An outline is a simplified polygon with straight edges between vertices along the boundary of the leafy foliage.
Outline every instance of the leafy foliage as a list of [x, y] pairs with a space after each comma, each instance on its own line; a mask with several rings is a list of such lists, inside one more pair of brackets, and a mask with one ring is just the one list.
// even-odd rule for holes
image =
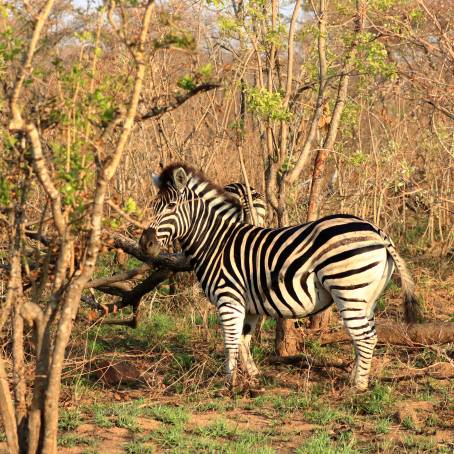
[[290, 111], [283, 104], [283, 95], [279, 92], [270, 92], [264, 88], [248, 87], [246, 90], [248, 106], [249, 110], [255, 113], [260, 117], [269, 120], [289, 121], [292, 115]]

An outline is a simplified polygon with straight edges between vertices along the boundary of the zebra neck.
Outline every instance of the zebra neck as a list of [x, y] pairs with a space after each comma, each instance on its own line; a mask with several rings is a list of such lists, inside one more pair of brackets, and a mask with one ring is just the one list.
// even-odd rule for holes
[[227, 215], [225, 212], [221, 214], [213, 210], [199, 211], [197, 215], [190, 220], [191, 227], [188, 232], [180, 241], [183, 250], [190, 259], [192, 264], [195, 268], [202, 267], [206, 264], [212, 261], [213, 255], [216, 255], [216, 251], [220, 250], [232, 233], [245, 224], [238, 223], [236, 214]]

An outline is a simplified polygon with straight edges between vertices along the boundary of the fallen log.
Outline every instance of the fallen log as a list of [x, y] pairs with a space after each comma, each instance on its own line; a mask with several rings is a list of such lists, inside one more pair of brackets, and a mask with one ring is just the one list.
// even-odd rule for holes
[[[105, 315], [117, 313], [118, 310], [131, 305], [133, 309], [133, 317], [125, 320], [119, 320], [103, 319], [100, 323], [105, 324], [124, 325], [133, 328], [137, 328], [139, 321], [139, 313], [138, 309], [142, 298], [145, 294], [149, 293], [165, 280], [171, 276], [172, 271], [165, 269], [158, 269], [150, 274], [148, 277], [134, 287], [126, 286], [126, 283], [121, 283], [124, 288], [116, 288], [120, 283], [116, 282], [108, 286], [100, 286], [96, 289], [110, 295], [120, 296], [122, 300], [108, 304], [98, 304], [99, 311]], [[97, 320], [98, 317], [94, 317], [91, 313], [91, 321]]]
[[162, 253], [157, 256], [153, 257], [145, 254], [139, 246], [137, 242], [127, 237], [120, 234], [114, 235], [113, 243], [113, 247], [121, 249], [128, 254], [149, 265], [161, 268], [165, 268], [171, 271], [177, 272], [186, 271], [192, 271], [193, 269], [191, 265], [183, 253]]
[[[403, 373], [397, 375], [381, 376], [379, 380], [387, 382], [396, 381], [401, 381], [413, 378], [422, 377], [431, 377], [437, 379], [450, 379], [454, 378], [454, 365], [448, 362], [440, 362], [424, 368], [410, 368]], [[283, 357], [273, 356], [268, 359], [268, 364], [280, 364], [295, 365], [304, 368], [318, 369], [335, 368], [341, 369], [347, 371], [350, 366], [340, 361], [329, 361], [317, 360], [306, 355], [303, 354], [299, 355], [294, 355]]]
[[88, 282], [85, 288], [96, 288], [110, 285], [115, 283], [124, 281], [139, 277], [145, 273], [150, 270], [150, 266], [145, 264], [132, 270], [126, 271], [121, 272], [111, 276], [98, 278], [92, 280]]
[[[376, 328], [379, 343], [416, 347], [424, 345], [443, 344], [454, 342], [454, 322], [434, 322], [411, 324], [406, 324], [391, 322], [377, 323]], [[351, 338], [345, 329], [341, 329], [335, 332], [321, 333], [318, 339], [321, 345], [347, 341], [351, 341]]]
[[400, 381], [418, 377], [429, 377], [437, 379], [450, 379], [454, 378], [454, 365], [448, 362], [440, 362], [421, 369], [410, 369], [404, 373], [399, 375], [382, 377], [381, 376], [380, 380], [385, 381]]

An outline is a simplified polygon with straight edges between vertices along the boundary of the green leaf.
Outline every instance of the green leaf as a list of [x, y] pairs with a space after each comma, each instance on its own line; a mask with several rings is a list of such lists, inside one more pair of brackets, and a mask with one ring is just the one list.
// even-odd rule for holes
[[207, 63], [199, 68], [199, 73], [207, 79], [211, 77], [213, 71], [213, 67], [212, 63]]
[[131, 214], [137, 212], [137, 205], [134, 199], [130, 197], [129, 197], [125, 204], [124, 211], [129, 214]]
[[196, 86], [196, 84], [192, 76], [190, 75], [185, 75], [179, 80], [177, 84], [179, 87], [189, 91], [195, 88]]
[[255, 113], [260, 117], [271, 120], [289, 121], [292, 115], [290, 111], [283, 104], [283, 96], [281, 92], [271, 92], [263, 88], [250, 87], [246, 89], [248, 108], [251, 111]]

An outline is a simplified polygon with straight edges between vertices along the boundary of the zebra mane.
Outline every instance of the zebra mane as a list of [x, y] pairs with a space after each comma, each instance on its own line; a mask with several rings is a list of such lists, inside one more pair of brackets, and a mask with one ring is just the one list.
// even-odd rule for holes
[[169, 165], [164, 168], [159, 176], [160, 186], [160, 193], [164, 194], [168, 188], [174, 188], [173, 173], [176, 168], [183, 168], [188, 176], [190, 176], [190, 180], [196, 180], [197, 184], [206, 183], [204, 192], [214, 190], [218, 196], [222, 197], [229, 203], [241, 209], [242, 209], [241, 204], [236, 197], [222, 187], [214, 183], [206, 177], [203, 172], [195, 168], [184, 163], [177, 162]]

